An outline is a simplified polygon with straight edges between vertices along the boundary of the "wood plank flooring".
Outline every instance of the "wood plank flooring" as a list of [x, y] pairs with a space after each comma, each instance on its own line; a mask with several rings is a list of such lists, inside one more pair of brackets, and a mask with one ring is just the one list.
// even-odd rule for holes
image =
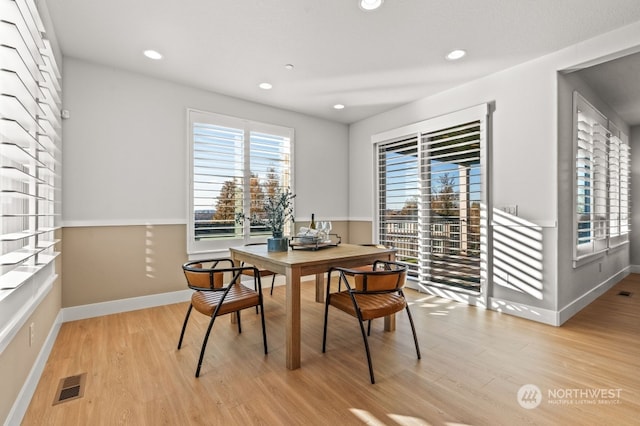
[[[302, 368], [291, 372], [284, 367], [284, 287], [276, 287], [273, 296], [265, 295], [269, 355], [263, 354], [259, 316], [253, 311], [243, 311], [241, 336], [225, 316], [214, 326], [199, 380], [194, 377], [197, 358], [208, 319], [194, 311], [180, 352], [176, 347], [187, 304], [177, 304], [72, 322], [63, 324], [22, 425], [449, 425], [637, 425], [640, 412], [640, 276], [632, 274], [559, 328], [469, 306], [408, 290], [423, 357], [417, 361], [406, 315], [398, 315], [396, 332], [384, 332], [382, 319], [374, 323], [370, 341], [377, 384], [370, 385], [364, 351], [357, 321], [336, 310], [330, 311], [327, 353], [321, 354], [323, 305], [314, 302], [314, 283], [302, 283]], [[65, 377], [87, 372], [84, 397], [52, 406], [59, 380]], [[522, 408], [517, 397], [522, 385], [536, 385], [541, 391], [537, 408]], [[621, 290], [633, 293], [630, 297], [617, 295]]]

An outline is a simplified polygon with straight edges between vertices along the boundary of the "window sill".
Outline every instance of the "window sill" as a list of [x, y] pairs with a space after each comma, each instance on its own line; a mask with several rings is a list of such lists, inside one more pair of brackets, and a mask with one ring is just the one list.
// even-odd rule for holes
[[611, 246], [608, 248], [607, 252], [614, 252], [625, 247], [629, 245], [631, 243], [627, 240], [622, 242], [621, 242]]
[[601, 259], [603, 259], [608, 250], [608, 249], [602, 251], [582, 256], [578, 258], [573, 260], [573, 269], [578, 268]]
[[39, 265], [33, 268], [33, 273], [24, 279], [19, 285], [14, 288], [0, 290], [0, 354], [4, 353], [3, 352], [49, 292], [58, 276], [55, 272], [55, 265], [53, 261], [57, 256], [53, 255], [46, 264]]
[[32, 266], [21, 266], [11, 271], [0, 277], [0, 302], [8, 296], [14, 291], [20, 288], [24, 284], [54, 261], [56, 257], [61, 253], [58, 252], [48, 254], [39, 254], [40, 264]]

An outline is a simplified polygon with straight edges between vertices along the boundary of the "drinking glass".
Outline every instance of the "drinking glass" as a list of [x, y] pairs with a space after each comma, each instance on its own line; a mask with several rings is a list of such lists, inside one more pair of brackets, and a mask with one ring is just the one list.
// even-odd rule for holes
[[323, 243], [327, 238], [326, 225], [326, 221], [321, 221], [320, 220], [318, 229], [320, 233], [319, 237]]
[[325, 221], [324, 224], [323, 228], [326, 236], [326, 240], [329, 241], [330, 241], [330, 233], [332, 229], [332, 225], [331, 221]]

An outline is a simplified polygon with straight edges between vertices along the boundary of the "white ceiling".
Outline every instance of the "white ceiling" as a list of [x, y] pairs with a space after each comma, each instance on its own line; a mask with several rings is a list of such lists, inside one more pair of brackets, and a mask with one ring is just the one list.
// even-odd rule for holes
[[[568, 46], [603, 33], [640, 20], [640, 3], [636, 0], [386, 0], [381, 9], [371, 12], [360, 11], [355, 0], [50, 0], [46, 1], [63, 55], [141, 73], [211, 91], [346, 123], [358, 120]], [[444, 54], [455, 48], [467, 49], [468, 55], [458, 62], [445, 61]], [[163, 61], [153, 61], [141, 55], [144, 49], [156, 49], [164, 55]], [[258, 84], [265, 81], [273, 83], [273, 90], [259, 90]], [[345, 104], [345, 110], [337, 111], [331, 107], [337, 103]], [[283, 66], [289, 63], [296, 67], [290, 71]]]

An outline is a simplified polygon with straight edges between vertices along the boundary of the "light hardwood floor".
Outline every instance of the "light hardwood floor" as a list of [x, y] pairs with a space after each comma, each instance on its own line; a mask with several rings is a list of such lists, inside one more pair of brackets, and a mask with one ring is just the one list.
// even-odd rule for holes
[[[178, 304], [72, 322], [63, 324], [24, 421], [24, 425], [352, 425], [637, 425], [640, 417], [640, 275], [631, 275], [561, 327], [554, 327], [409, 291], [423, 358], [417, 361], [406, 315], [398, 315], [396, 332], [383, 332], [381, 319], [374, 324], [370, 341], [377, 384], [370, 385], [361, 335], [354, 319], [334, 310], [330, 311], [327, 354], [321, 354], [323, 305], [314, 302], [314, 283], [302, 283], [302, 368], [291, 372], [284, 367], [284, 287], [276, 288], [273, 296], [265, 295], [269, 354], [263, 354], [259, 316], [253, 311], [244, 311], [241, 336], [225, 316], [214, 327], [199, 380], [193, 377], [207, 318], [194, 312], [180, 352], [176, 347], [187, 304]], [[60, 378], [87, 372], [84, 397], [52, 406]], [[528, 383], [541, 389], [541, 403], [537, 408], [525, 409], [518, 403], [518, 390]], [[634, 293], [631, 297], [619, 296], [620, 290]]]

